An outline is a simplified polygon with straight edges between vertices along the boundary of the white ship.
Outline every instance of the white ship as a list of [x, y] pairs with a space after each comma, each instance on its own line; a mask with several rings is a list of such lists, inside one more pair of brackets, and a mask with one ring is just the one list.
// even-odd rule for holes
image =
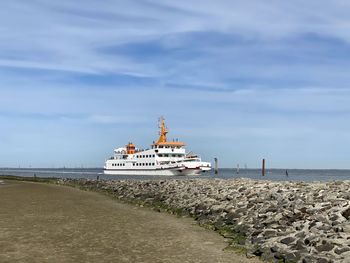
[[105, 162], [104, 171], [105, 174], [118, 175], [165, 175], [169, 176], [178, 175], [198, 175], [202, 172], [211, 171], [211, 163], [207, 162], [202, 162], [200, 157], [192, 153], [187, 153], [185, 147], [185, 143], [177, 141], [179, 140], [168, 141], [166, 136], [168, 132], [168, 128], [165, 128], [164, 118], [160, 118], [160, 136], [157, 142], [152, 144], [150, 149], [143, 150], [137, 149], [133, 143], [129, 143], [124, 147], [114, 149], [114, 156], [113, 156]]

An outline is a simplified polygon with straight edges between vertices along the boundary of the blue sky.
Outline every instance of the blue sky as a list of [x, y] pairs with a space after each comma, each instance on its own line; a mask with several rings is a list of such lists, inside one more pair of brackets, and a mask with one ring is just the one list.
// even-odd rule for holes
[[262, 158], [266, 158], [269, 167], [293, 168], [350, 168], [348, 159], [350, 148], [350, 91], [349, 87], [350, 49], [350, 3], [343, 1], [248, 1], [181, 1], [157, 0], [55, 1], [37, 0], [27, 1], [14, 0], [0, 2], [0, 167], [19, 167], [102, 166], [105, 158], [112, 154], [113, 148], [131, 141], [144, 148], [157, 138], [157, 118], [164, 115], [170, 129], [169, 137], [179, 138], [188, 143], [188, 148], [200, 154], [205, 161], [219, 157], [221, 167], [235, 167], [237, 163], [258, 168]]

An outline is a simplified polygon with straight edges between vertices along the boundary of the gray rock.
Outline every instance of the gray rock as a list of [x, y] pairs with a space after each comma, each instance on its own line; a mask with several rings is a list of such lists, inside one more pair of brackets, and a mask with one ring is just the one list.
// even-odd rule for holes
[[334, 252], [339, 255], [346, 252], [350, 251], [350, 247], [343, 247], [341, 248], [335, 248]]
[[350, 220], [350, 207], [348, 208], [342, 212], [342, 216], [344, 217], [348, 220]]
[[324, 243], [318, 246], [316, 246], [316, 250], [319, 252], [327, 251], [327, 252], [332, 250], [334, 247], [334, 245], [327, 242]]
[[288, 245], [294, 242], [295, 240], [295, 238], [293, 237], [287, 237], [280, 240], [280, 242], [284, 244]]
[[299, 252], [290, 252], [292, 253], [287, 253], [283, 256], [284, 260], [284, 262], [296, 262], [300, 260], [301, 256]]
[[305, 245], [302, 239], [298, 239], [300, 240], [297, 240], [295, 244], [290, 247], [293, 250], [301, 251], [305, 251], [306, 249]]
[[272, 230], [265, 230], [263, 234], [263, 236], [267, 237], [265, 238], [276, 237], [277, 235], [277, 231], [275, 230], [270, 229]]

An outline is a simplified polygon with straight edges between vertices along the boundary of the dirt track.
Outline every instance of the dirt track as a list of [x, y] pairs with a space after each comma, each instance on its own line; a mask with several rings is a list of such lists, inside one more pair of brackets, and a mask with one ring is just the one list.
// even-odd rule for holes
[[26, 182], [6, 181], [0, 186], [0, 262], [165, 262], [206, 262], [210, 263], [221, 262], [259, 262], [222, 250], [226, 245], [223, 239], [215, 233], [197, 226], [191, 219], [180, 219], [168, 214], [154, 212], [150, 210], [120, 203], [98, 193], [86, 192], [67, 187]]

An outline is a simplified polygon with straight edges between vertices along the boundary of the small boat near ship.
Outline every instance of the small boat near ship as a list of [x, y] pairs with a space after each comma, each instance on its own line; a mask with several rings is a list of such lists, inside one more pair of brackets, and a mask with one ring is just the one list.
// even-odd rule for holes
[[177, 140], [167, 141], [167, 136], [168, 130], [165, 126], [164, 118], [161, 118], [159, 127], [160, 129], [160, 136], [158, 140], [152, 144], [150, 149], [142, 150], [138, 149], [134, 144], [130, 142], [124, 147], [116, 148], [114, 151], [114, 155], [105, 162], [104, 170], [104, 174], [115, 175], [164, 175], [168, 176], [181, 175], [197, 175], [211, 170], [211, 162], [202, 162], [199, 156], [190, 152], [186, 152], [185, 146], [186, 144]]

